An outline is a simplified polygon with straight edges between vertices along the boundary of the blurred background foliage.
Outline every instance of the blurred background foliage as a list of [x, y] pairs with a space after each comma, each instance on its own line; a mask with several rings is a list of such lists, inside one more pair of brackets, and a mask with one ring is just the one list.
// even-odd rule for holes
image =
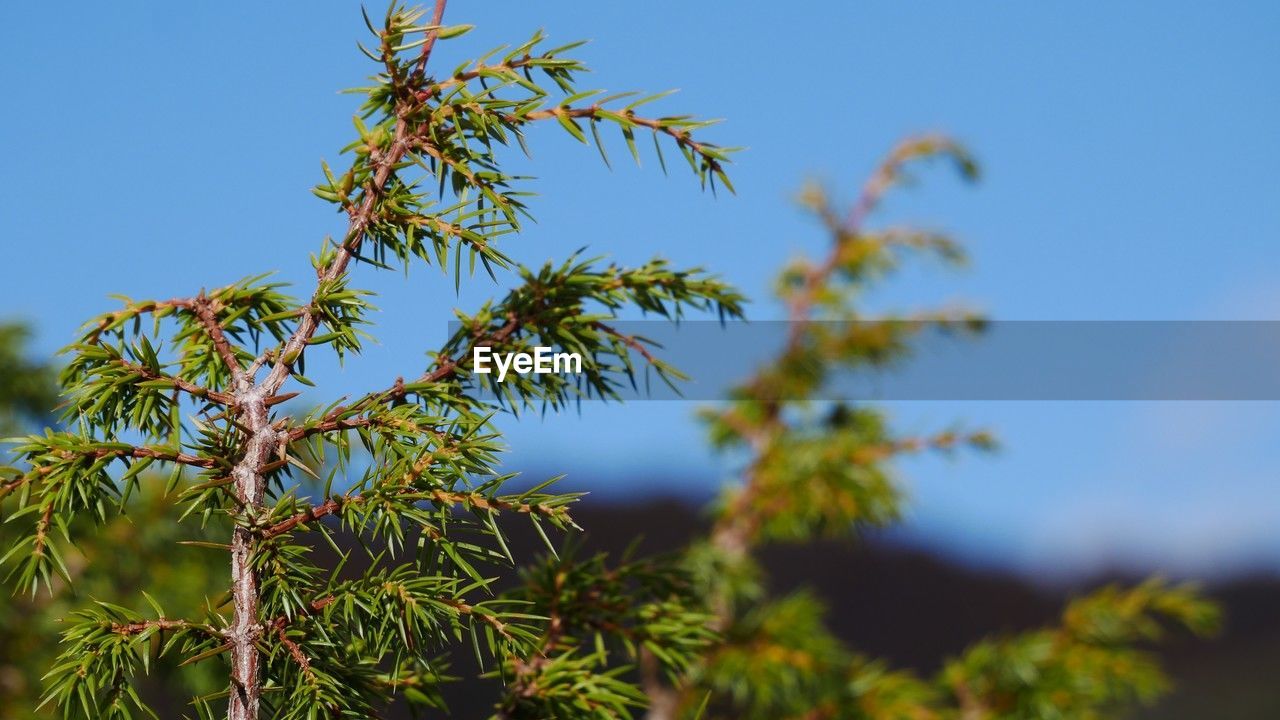
[[[56, 577], [50, 593], [25, 594], [17, 591], [0, 601], [0, 719], [9, 720], [54, 716], [51, 709], [36, 710], [43, 687], [41, 680], [60, 650], [55, 640], [63, 628], [61, 620], [90, 599], [126, 605], [138, 603], [137, 588], [146, 587], [167, 610], [198, 615], [208, 599], [218, 597], [218, 581], [226, 575], [222, 554], [205, 548], [179, 545], [178, 540], [192, 540], [191, 530], [171, 521], [171, 502], [163, 496], [164, 477], [144, 484], [125, 514], [114, 517], [97, 528], [89, 518], [78, 519], [73, 531], [94, 539], [70, 550], [66, 559], [73, 586]], [[19, 323], [0, 324], [0, 420], [5, 438], [53, 424], [56, 401], [55, 371], [50, 363], [30, 359], [26, 348], [30, 329]], [[179, 673], [162, 661], [147, 681], [146, 694], [180, 696], [208, 692], [224, 684], [209, 668], [196, 668]], [[23, 529], [8, 522], [0, 524], [0, 547], [10, 548]]]
[[16, 323], [0, 323], [0, 432], [5, 436], [13, 435], [33, 425], [44, 423], [50, 418], [56, 397], [55, 373], [52, 365], [32, 360], [27, 356], [27, 345], [30, 335], [29, 327]]
[[[775, 287], [790, 321], [787, 339], [775, 357], [734, 389], [728, 402], [703, 412], [713, 444], [739, 456], [737, 476], [714, 506], [710, 533], [690, 549], [688, 559], [723, 638], [663, 690], [660, 678], [649, 678], [650, 720], [696, 718], [798, 719], [1045, 720], [1117, 717], [1168, 692], [1170, 684], [1159, 657], [1149, 647], [1175, 628], [1205, 637], [1219, 630], [1219, 608], [1193, 587], [1152, 578], [1134, 586], [1110, 585], [1072, 600], [1053, 622], [1015, 634], [1007, 628], [958, 651], [931, 674], [897, 670], [879, 658], [866, 658], [830, 630], [827, 620], [848, 610], [828, 607], [803, 588], [788, 594], [772, 594], [758, 553], [769, 545], [854, 536], [898, 521], [906, 504], [897, 460], [917, 453], [994, 449], [992, 433], [951, 428], [925, 434], [900, 432], [884, 406], [856, 398], [824, 402], [822, 392], [834, 374], [879, 368], [911, 354], [916, 335], [926, 328], [965, 334], [981, 332], [985, 320], [971, 311], [946, 307], [921, 311], [868, 311], [866, 297], [906, 262], [922, 256], [954, 265], [965, 261], [963, 246], [939, 231], [871, 224], [886, 194], [912, 179], [917, 166], [939, 161], [954, 166], [965, 180], [977, 178], [977, 165], [962, 147], [942, 135], [921, 135], [898, 142], [847, 205], [821, 186], [810, 186], [799, 197], [828, 239], [823, 255], [795, 259], [783, 269]], [[882, 622], [883, 618], [867, 613], [859, 622]]]

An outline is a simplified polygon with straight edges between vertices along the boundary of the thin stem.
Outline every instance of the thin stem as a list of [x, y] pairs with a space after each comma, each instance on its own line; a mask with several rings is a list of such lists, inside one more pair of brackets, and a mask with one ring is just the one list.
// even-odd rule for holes
[[[468, 492], [453, 492], [440, 489], [425, 490], [420, 488], [405, 487], [394, 494], [402, 499], [429, 500], [444, 506], [464, 505], [486, 511], [499, 511], [538, 515], [546, 517], [568, 519], [568, 509], [561, 507], [555, 507], [487, 497], [480, 493]], [[261, 530], [260, 537], [265, 540], [290, 531], [298, 526], [313, 522], [334, 514], [346, 507], [363, 504], [369, 500], [364, 494], [359, 495], [330, 497], [320, 504], [298, 513]]]
[[[422, 47], [421, 54], [415, 69], [415, 76], [420, 79], [425, 75], [425, 70], [439, 33], [437, 29], [432, 29], [428, 34]], [[438, 27], [442, 23], [445, 10], [448, 0], [436, 0], [433, 13], [431, 24]]]
[[[405, 93], [409, 98], [398, 107], [394, 136], [388, 148], [372, 156], [376, 167], [364, 189], [364, 200], [351, 212], [347, 231], [332, 260], [318, 272], [317, 285], [311, 301], [301, 310], [297, 327], [276, 354], [271, 370], [261, 384], [255, 386], [252, 375], [264, 364], [256, 359], [247, 373], [237, 362], [230, 365], [237, 381], [234, 402], [240, 424], [249, 430], [244, 455], [232, 473], [237, 499], [243, 509], [231, 542], [234, 619], [226, 634], [231, 648], [231, 682], [228, 720], [257, 720], [261, 690], [260, 659], [257, 643], [267, 629], [259, 620], [259, 584], [251, 562], [259, 537], [252, 527], [263, 507], [267, 467], [272, 455], [286, 446], [290, 436], [270, 423], [269, 411], [282, 387], [320, 325], [321, 317], [318, 297], [324, 287], [342, 278], [358, 251], [396, 167], [410, 149], [411, 127], [407, 117], [417, 106], [410, 93]], [[431, 30], [425, 42], [413, 81], [419, 84], [439, 31]], [[432, 24], [438, 26], [443, 18], [446, 0], [437, 0]], [[218, 348], [214, 332], [221, 333], [221, 328], [207, 326]]]
[[146, 380], [159, 380], [170, 383], [176, 388], [198, 399], [209, 400], [222, 405], [229, 405], [233, 400], [233, 394], [216, 391], [180, 378], [155, 372], [143, 365], [121, 359], [116, 361], [123, 368], [139, 375]]
[[[364, 188], [364, 199], [351, 213], [347, 231], [332, 261], [318, 273], [317, 292], [310, 303], [302, 309], [299, 324], [278, 354], [271, 371], [262, 384], [269, 396], [275, 394], [286, 380], [290, 371], [319, 327], [320, 313], [316, 297], [323, 286], [341, 278], [345, 274], [350, 263], [357, 256], [368, 226], [373, 222], [379, 201], [395, 169], [414, 143], [407, 115], [417, 105], [409, 104], [399, 108], [393, 139], [387, 150], [377, 154], [373, 176]], [[424, 68], [437, 34], [434, 30], [428, 35], [419, 64]], [[445, 0], [437, 0], [433, 24], [438, 25], [446, 4]]]
[[[256, 640], [261, 634], [261, 625], [257, 622], [258, 584], [251, 566], [254, 537], [250, 528], [238, 527], [233, 534], [232, 551], [233, 597], [235, 604], [232, 638], [232, 684], [228, 720], [257, 720], [260, 691], [259, 660]], [[272, 448], [279, 446], [280, 440], [268, 421], [264, 396], [274, 396], [286, 380], [291, 369], [318, 328], [320, 319], [315, 298], [302, 312], [298, 326], [285, 344], [267, 377], [260, 386], [250, 391], [252, 407], [242, 408], [242, 418], [252, 417], [250, 448], [235, 472], [237, 497], [250, 513], [261, 509], [264, 481], [262, 468]], [[334, 259], [320, 274], [319, 285], [341, 278], [357, 251], [374, 213], [379, 198], [396, 165], [406, 152], [407, 123], [402, 118], [397, 122], [396, 137], [388, 151], [380, 159], [374, 177], [366, 188], [366, 199], [353, 215], [345, 240]]]
[[[708, 154], [709, 145], [694, 140], [691, 132], [686, 128], [676, 127], [657, 119], [646, 118], [636, 115], [630, 109], [621, 113], [630, 123], [670, 137], [678, 144], [707, 159], [713, 170], [720, 167], [719, 162]], [[523, 120], [529, 121], [549, 119], [562, 116], [595, 120], [605, 108], [599, 105], [591, 105], [584, 107], [560, 107], [530, 112], [523, 116]], [[520, 116], [508, 116], [514, 121], [522, 120]]]
[[217, 318], [215, 304], [203, 292], [190, 303], [189, 307], [205, 330], [219, 356], [223, 361], [232, 377], [234, 386], [242, 386], [246, 384], [247, 378], [230, 342], [226, 337], [220, 322]]

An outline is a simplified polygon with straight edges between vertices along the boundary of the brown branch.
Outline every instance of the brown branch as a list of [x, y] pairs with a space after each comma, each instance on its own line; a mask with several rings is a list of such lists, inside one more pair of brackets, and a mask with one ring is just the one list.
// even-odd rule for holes
[[189, 308], [194, 314], [210, 339], [216, 351], [226, 366], [236, 384], [243, 384], [247, 379], [243, 368], [240, 363], [230, 342], [226, 337], [221, 324], [217, 317], [218, 308], [215, 302], [207, 297], [203, 291], [190, 303]]
[[47, 543], [48, 531], [51, 526], [54, 507], [54, 500], [48, 500], [45, 505], [40, 518], [37, 522], [35, 535], [33, 541], [33, 555], [37, 557], [43, 557]]
[[448, 0], [436, 0], [433, 13], [431, 24], [437, 28], [429, 31], [422, 47], [421, 54], [414, 72], [416, 77], [420, 79], [425, 75], [426, 67], [438, 36], [438, 28], [441, 24]]
[[304, 617], [308, 617], [320, 612], [329, 605], [337, 601], [337, 595], [330, 595], [313, 601], [303, 608], [303, 612], [295, 613], [292, 617], [288, 615], [281, 615], [266, 623], [266, 628], [270, 631], [278, 631], [286, 627], [296, 620]]
[[[369, 427], [380, 427], [413, 433], [416, 437], [432, 436], [443, 444], [449, 436], [433, 425], [424, 425], [407, 420], [376, 416], [339, 417], [354, 411], [349, 408], [338, 408], [329, 414], [334, 419], [323, 419], [315, 424], [296, 427], [284, 432], [281, 440], [285, 444], [319, 434]], [[399, 381], [392, 389], [371, 397], [377, 397], [398, 391], [404, 393], [403, 382]]]
[[26, 472], [14, 476], [9, 480], [0, 484], [0, 501], [14, 490], [30, 482], [34, 476], [32, 472]]
[[299, 525], [315, 521], [337, 512], [344, 506], [352, 503], [355, 499], [345, 496], [341, 498], [333, 497], [327, 499], [321, 504], [298, 513], [263, 530], [260, 535], [262, 539], [266, 540], [290, 531]]
[[112, 623], [109, 628], [117, 634], [128, 635], [138, 634], [152, 628], [164, 630], [177, 629], [197, 629], [202, 630], [213, 636], [221, 637], [221, 633], [208, 625], [192, 623], [184, 620], [171, 620], [163, 618], [159, 619], [131, 623]]
[[[534, 514], [551, 518], [568, 518], [567, 508], [519, 502], [514, 502], [473, 492], [459, 492], [440, 489], [426, 490], [403, 486], [392, 496], [401, 499], [429, 500], [446, 506], [463, 505], [487, 511], [513, 512], [520, 514]], [[348, 506], [359, 505], [369, 501], [370, 497], [366, 494], [329, 497], [321, 503], [264, 528], [260, 532], [260, 537], [265, 540], [290, 531], [298, 526], [313, 522], [334, 514]]]
[[508, 691], [509, 694], [524, 697], [529, 695], [538, 672], [551, 660], [551, 656], [559, 644], [564, 633], [564, 622], [559, 603], [565, 578], [564, 573], [557, 573], [554, 579], [555, 585], [549, 599], [547, 630], [535, 654], [531, 659], [513, 658], [513, 665], [516, 672], [516, 678]]
[[484, 333], [477, 335], [471, 345], [457, 358], [448, 358], [434, 370], [424, 374], [417, 382], [438, 382], [453, 375], [469, 355], [473, 353], [476, 347], [483, 347], [492, 346], [505, 341], [523, 325], [527, 320], [518, 316], [513, 312], [508, 312], [507, 317], [507, 322], [492, 333]]
[[535, 58], [528, 56], [516, 60], [491, 65], [479, 64], [470, 70], [457, 73], [449, 78], [429, 84], [423, 91], [426, 97], [432, 97], [450, 88], [465, 84], [481, 77], [487, 71], [497, 71], [514, 72], [530, 64]]
[[[339, 596], [335, 594], [325, 596], [313, 601], [300, 613], [296, 613], [291, 617], [287, 615], [281, 615], [264, 624], [267, 630], [281, 633], [296, 620], [314, 615], [330, 605], [338, 601]], [[486, 613], [478, 612], [473, 606], [458, 598], [436, 597], [436, 601], [452, 608], [460, 614], [479, 618], [505, 638], [513, 639], [506, 629], [506, 625], [497, 618]]]
[[829, 254], [822, 264], [812, 269], [805, 275], [803, 288], [790, 303], [790, 315], [793, 324], [790, 345], [792, 350], [810, 321], [809, 317], [819, 290], [835, 271], [839, 264], [840, 254], [845, 239], [855, 236], [860, 232], [867, 217], [879, 203], [885, 191], [889, 188], [912, 149], [919, 141], [909, 140], [898, 144], [863, 186], [858, 198], [842, 221], [826, 204], [818, 210], [830, 232], [836, 239]]
[[107, 449], [99, 452], [99, 456], [104, 456], [110, 454], [126, 454], [135, 458], [149, 458], [162, 461], [173, 462], [206, 469], [212, 468], [218, 465], [217, 459], [209, 458], [178, 452], [173, 452], [147, 447], [135, 447], [130, 450], [122, 451], [114, 451]]
[[[903, 163], [909, 156], [914, 144], [909, 141], [898, 145], [864, 186], [858, 199], [843, 221], [825, 202], [817, 209], [834, 239], [832, 249], [822, 263], [812, 268], [805, 274], [801, 288], [788, 302], [791, 325], [787, 344], [781, 354], [781, 358], [798, 352], [806, 331], [813, 321], [812, 312], [820, 292], [839, 266], [841, 252], [845, 240], [858, 234], [867, 216], [876, 206]], [[742, 488], [716, 522], [711, 533], [711, 544], [731, 557], [743, 557], [748, 551], [762, 519], [751, 510], [760, 489], [755, 478], [760, 462], [782, 430], [780, 419], [783, 407], [776, 397], [764, 402], [765, 416], [752, 431], [742, 426], [733, 428], [752, 442], [757, 455], [744, 472]], [[719, 598], [713, 603], [718, 628], [723, 629], [730, 620], [727, 599]], [[891, 454], [898, 449], [870, 449], [869, 457], [885, 453]]]
[[[347, 231], [332, 261], [318, 272], [317, 293], [320, 287], [343, 276], [352, 259], [356, 257], [368, 226], [373, 222], [378, 203], [396, 167], [408, 152], [412, 144], [410, 126], [407, 116], [418, 107], [421, 101], [412, 97], [397, 108], [397, 120], [392, 141], [387, 151], [375, 151], [371, 154], [376, 166], [371, 178], [364, 186], [364, 198], [360, 205], [352, 210]], [[293, 365], [301, 355], [318, 328], [320, 320], [314, 293], [311, 301], [303, 308], [298, 326], [277, 355], [270, 373], [262, 385], [268, 397], [277, 392], [286, 379]], [[438, 35], [437, 29], [429, 31], [411, 82], [421, 82], [428, 61]], [[437, 27], [443, 18], [447, 0], [436, 0], [432, 22]]]
[[[95, 448], [77, 451], [70, 450], [59, 451], [55, 454], [62, 459], [69, 459], [77, 457], [102, 458], [111, 456], [122, 457], [145, 458], [188, 465], [194, 467], [209, 469], [218, 465], [217, 459], [176, 452], [143, 446], [126, 448]], [[44, 476], [54, 472], [57, 466], [45, 464], [35, 467], [27, 474]], [[11, 485], [16, 486], [20, 484], [16, 479], [2, 487], [7, 488]]]
[[[146, 301], [129, 305], [122, 310], [104, 315], [98, 322], [97, 326], [84, 340], [91, 344], [97, 344], [103, 332], [122, 318], [133, 317], [146, 313], [153, 313], [166, 308], [180, 309], [191, 313], [203, 329], [231, 374], [234, 382], [243, 382], [248, 376], [239, 362], [233, 347], [217, 317], [220, 307], [218, 301], [210, 298], [203, 291], [194, 298], [176, 298], [160, 301]], [[226, 405], [230, 397], [175, 378], [154, 378], [172, 380], [176, 386], [199, 397], [207, 396]]]
[[102, 333], [122, 318], [129, 318], [148, 313], [153, 313], [166, 308], [189, 308], [193, 299], [187, 298], [175, 298], [170, 300], [160, 301], [148, 301], [127, 304], [123, 309], [103, 315], [99, 319], [96, 327], [85, 337], [85, 341], [96, 345]]
[[444, 164], [454, 173], [463, 177], [475, 187], [484, 190], [492, 191], [494, 202], [500, 204], [503, 210], [510, 210], [506, 196], [499, 192], [499, 188], [492, 182], [478, 176], [465, 164], [445, 153], [436, 145], [434, 140], [424, 136], [419, 136], [411, 139], [412, 147], [426, 154]]
[[[299, 427], [288, 431], [288, 440], [293, 441], [321, 433], [352, 429], [377, 424], [377, 419], [365, 417], [351, 419], [350, 415], [382, 403], [401, 401], [408, 395], [404, 379], [400, 376], [390, 388], [365, 395], [350, 405], [335, 408], [314, 425]], [[447, 357], [440, 361], [436, 368], [421, 375], [413, 384], [420, 384], [440, 382], [453, 376], [473, 351], [475, 347], [490, 346], [505, 341], [525, 323], [526, 319], [509, 312], [507, 322], [492, 333], [478, 333], [473, 343], [457, 357]]]
[[293, 365], [301, 355], [319, 327], [320, 315], [316, 300], [321, 287], [343, 276], [351, 260], [355, 258], [369, 226], [373, 219], [377, 204], [396, 166], [408, 151], [408, 124], [402, 112], [397, 121], [394, 138], [388, 150], [375, 152], [376, 166], [373, 176], [364, 188], [365, 198], [358, 208], [352, 213], [347, 232], [332, 261], [318, 273], [317, 289], [308, 305], [303, 308], [298, 326], [280, 350], [269, 374], [261, 385], [268, 396], [276, 393], [285, 381]]
[[[228, 709], [228, 720], [257, 720], [261, 693], [260, 653], [258, 647], [263, 631], [259, 618], [259, 579], [253, 565], [255, 538], [249, 527], [238, 524], [232, 531], [230, 556], [231, 564], [233, 619], [225, 634], [230, 646], [230, 681]], [[239, 387], [236, 392], [237, 423], [246, 430], [247, 440], [242, 444], [243, 454], [230, 473], [234, 483], [234, 496], [243, 514], [252, 517], [262, 508], [267, 481], [263, 468], [279, 445], [278, 434], [270, 422], [266, 399], [269, 394], [262, 387], [253, 387], [251, 382]]]
[[[142, 447], [135, 447], [127, 449], [96, 448], [88, 451], [63, 451], [58, 453], [59, 458], [68, 459], [77, 456], [99, 458], [110, 456], [127, 456], [137, 458], [152, 458], [164, 461], [177, 462], [203, 468], [213, 467], [217, 462], [212, 459]], [[33, 542], [33, 556], [43, 556], [47, 542], [48, 531], [52, 524], [54, 502], [50, 498], [43, 507], [41, 517], [37, 520]], [[29, 483], [34, 479], [48, 475], [55, 471], [56, 465], [39, 465], [0, 486], [0, 500], [17, 488]]]
[[[442, 447], [434, 451], [425, 452], [401, 478], [399, 489], [393, 496], [403, 499], [411, 497], [423, 500], [429, 500], [445, 505], [466, 505], [483, 510], [513, 512], [523, 514], [535, 514], [551, 518], [568, 518], [567, 508], [508, 501], [500, 498], [490, 498], [475, 492], [452, 492], [439, 488], [428, 490], [412, 487], [411, 483], [419, 479], [436, 460], [436, 456], [448, 448]], [[322, 519], [339, 511], [346, 506], [362, 504], [370, 498], [366, 494], [331, 497], [321, 503], [262, 529], [259, 534], [262, 539], [269, 539], [290, 531], [297, 526]]]
[[593, 327], [619, 340], [625, 345], [638, 353], [651, 365], [658, 363], [658, 360], [638, 337], [624, 334], [612, 327], [602, 322], [597, 321], [592, 323]]
[[223, 392], [216, 391], [178, 377], [155, 372], [143, 365], [120, 359], [115, 361], [125, 369], [138, 374], [147, 380], [161, 380], [169, 383], [179, 390], [187, 393], [198, 399], [207, 399], [223, 405], [233, 404], [233, 395]]
[[286, 437], [288, 442], [293, 442], [313, 435], [371, 426], [377, 422], [374, 418], [366, 417], [354, 417], [356, 418], [324, 420], [313, 425], [298, 427], [287, 431]]
[[[755, 427], [731, 411], [720, 416], [721, 420], [752, 443], [756, 456], [744, 472], [741, 490], [732, 499], [713, 527], [711, 535], [711, 544], [731, 557], [743, 557], [750, 549], [753, 538], [766, 516], [765, 512], [754, 510], [761, 488], [755, 479], [757, 470], [764, 456], [783, 429], [780, 422], [781, 402], [766, 403], [767, 416]], [[963, 435], [953, 432], [944, 432], [932, 436], [908, 438], [862, 447], [848, 459], [852, 463], [862, 465], [885, 461], [899, 454], [933, 450], [948, 451], [963, 443], [981, 446], [992, 442], [988, 433], [980, 432]], [[803, 298], [800, 302], [800, 317], [794, 319], [792, 336], [784, 354], [796, 352], [800, 335], [812, 321], [809, 315], [813, 295], [833, 270], [839, 246], [819, 269], [816, 281], [806, 282]], [[728, 604], [721, 598], [713, 602], [717, 629], [724, 629], [730, 620]], [[873, 180], [864, 192], [864, 198], [883, 191], [879, 184]], [[872, 199], [859, 201], [859, 207], [872, 208], [876, 202]], [[856, 228], [845, 228], [849, 232], [856, 232]], [[860, 223], [862, 215], [855, 215]]]
[[[308, 509], [264, 529], [259, 535], [265, 540], [291, 530], [298, 525], [317, 520], [337, 512], [346, 506], [365, 502], [367, 496], [362, 495], [335, 497], [327, 498], [321, 505]], [[420, 477], [434, 462], [436, 451], [424, 452], [402, 479], [401, 485], [406, 486]], [[413, 488], [405, 487], [397, 494], [404, 495], [416, 492]]]
[[305, 676], [314, 683], [316, 678], [309, 659], [298, 644], [288, 637], [286, 628], [282, 626], [277, 629], [278, 637], [296, 663], [297, 663]]
[[[742, 489], [732, 499], [729, 505], [713, 529], [712, 542], [720, 549], [734, 555], [740, 555], [746, 552], [750, 545], [750, 541], [762, 523], [771, 514], [768, 509], [755, 509], [761, 486], [753, 481], [756, 466], [764, 449], [757, 447], [757, 457], [746, 473]], [[860, 447], [847, 458], [852, 465], [869, 465], [888, 460], [897, 455], [932, 450], [945, 452], [955, 449], [959, 444], [982, 445], [990, 443], [990, 435], [984, 432], [964, 434], [948, 431], [929, 436], [911, 437]]]
[[[606, 112], [623, 118], [632, 125], [666, 135], [672, 139], [681, 147], [701, 157], [713, 172], [722, 171], [722, 161], [715, 156], [713, 145], [695, 140], [689, 127], [672, 126], [671, 121], [642, 117], [629, 110], [615, 112], [599, 104], [582, 107], [557, 107], [520, 114], [504, 113], [498, 114], [503, 121], [514, 126], [522, 125], [531, 122], [561, 117], [585, 119], [596, 121]], [[442, 151], [431, 137], [421, 134], [410, 139], [414, 148], [449, 166], [452, 171], [463, 176], [476, 187], [493, 189], [492, 183], [478, 177], [467, 167]], [[476, 112], [487, 114], [484, 109], [472, 105]], [[424, 92], [419, 96], [424, 99], [431, 96]], [[464, 108], [470, 104], [460, 104]]]
[[487, 613], [477, 612], [473, 606], [461, 600], [454, 598], [436, 598], [437, 601], [455, 609], [459, 614], [477, 618], [494, 629], [499, 635], [508, 640], [515, 640], [506, 628], [506, 624], [501, 621], [496, 617]]
[[[694, 140], [691, 132], [685, 128], [671, 127], [660, 120], [641, 117], [628, 110], [617, 113], [634, 125], [667, 135], [675, 140], [677, 144], [690, 150], [707, 160], [713, 169], [720, 169], [719, 161], [708, 155], [709, 144]], [[594, 120], [599, 117], [600, 111], [611, 112], [608, 108], [598, 105], [592, 105], [585, 107], [558, 107], [546, 110], [533, 111], [522, 116], [525, 120], [538, 120], [554, 118], [562, 116]], [[509, 116], [511, 120], [519, 121], [521, 116]]]
[[[178, 462], [204, 468], [212, 467], [217, 463], [212, 459], [144, 447], [133, 447], [125, 449], [102, 448], [80, 451], [60, 451], [55, 454], [64, 460], [77, 457], [94, 458], [101, 458], [109, 456], [158, 459], [163, 461]], [[32, 548], [32, 554], [37, 557], [43, 557], [47, 547], [49, 530], [52, 526], [55, 507], [54, 498], [47, 499], [36, 522]], [[12, 491], [36, 478], [52, 474], [56, 469], [56, 465], [39, 465], [0, 486], [0, 499], [6, 496]]]
[[[271, 370], [259, 385], [236, 364], [236, 409], [238, 422], [248, 430], [243, 455], [232, 472], [237, 498], [249, 514], [262, 509], [266, 480], [264, 469], [288, 438], [270, 421], [270, 408], [321, 324], [320, 293], [347, 274], [349, 265], [357, 256], [395, 171], [411, 148], [411, 115], [422, 106], [411, 90], [420, 82], [438, 34], [438, 27], [428, 30], [418, 67], [411, 78], [401, 79], [391, 67], [391, 83], [397, 97], [394, 132], [387, 147], [369, 147], [369, 178], [361, 190], [363, 197], [358, 205], [347, 204], [348, 227], [329, 262], [317, 269], [317, 282], [309, 302], [299, 310], [297, 326], [275, 353], [265, 353], [249, 365], [255, 372], [270, 358]], [[227, 720], [257, 720], [262, 681], [258, 645], [265, 630], [259, 619], [259, 580], [251, 562], [262, 536], [247, 526], [237, 526], [233, 532], [231, 550], [233, 621], [226, 634], [231, 648], [231, 684]], [[437, 0], [432, 25], [438, 26], [443, 17], [446, 0]], [[389, 37], [382, 32], [385, 59]]]

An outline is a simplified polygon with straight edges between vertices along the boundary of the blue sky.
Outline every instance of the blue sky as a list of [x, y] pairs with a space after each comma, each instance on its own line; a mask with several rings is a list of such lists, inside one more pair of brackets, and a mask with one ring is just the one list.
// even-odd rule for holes
[[[660, 110], [726, 118], [712, 139], [749, 148], [735, 163], [736, 196], [704, 196], [686, 176], [616, 162], [614, 171], [552, 127], [533, 139], [534, 159], [513, 163], [537, 176], [536, 224], [506, 249], [523, 262], [558, 258], [583, 245], [630, 263], [658, 255], [716, 270], [757, 298], [752, 317], [778, 317], [766, 296], [772, 272], [795, 253], [819, 251], [823, 238], [789, 200], [804, 179], [818, 177], [851, 194], [880, 155], [906, 132], [945, 131], [967, 143], [986, 169], [982, 184], [967, 187], [938, 171], [888, 204], [883, 220], [912, 220], [950, 230], [969, 244], [974, 267], [957, 274], [928, 267], [909, 271], [873, 300], [882, 307], [918, 307], [961, 300], [1004, 319], [1272, 319], [1280, 315], [1280, 44], [1280, 7], [1267, 3], [1069, 3], [821, 2], [478, 3], [453, 0], [448, 20], [479, 27], [436, 53], [449, 67], [481, 49], [522, 40], [541, 26], [556, 40], [592, 39], [580, 53], [596, 71], [586, 84], [612, 90], [681, 88]], [[40, 352], [62, 346], [80, 321], [106, 308], [106, 294], [173, 297], [270, 269], [306, 288], [308, 254], [340, 224], [307, 190], [350, 135], [355, 98], [334, 91], [359, 84], [371, 69], [354, 47], [363, 30], [356, 3], [181, 4], [129, 2], [52, 4], [7, 2], [0, 12], [0, 71], [8, 110], [0, 116], [0, 209], [7, 253], [0, 314], [36, 322]], [[904, 534], [971, 559], [1048, 573], [1118, 564], [1203, 574], [1252, 565], [1280, 566], [1280, 453], [1275, 442], [1280, 414], [1272, 403], [897, 403], [891, 408], [903, 428], [925, 430], [961, 421], [996, 429], [1006, 449], [994, 458], [918, 459], [902, 466], [914, 499]], [[706, 452], [687, 403], [648, 403], [621, 407], [587, 407], [582, 415], [509, 424], [514, 463], [618, 493], [711, 492], [732, 469]], [[378, 278], [381, 344], [343, 370], [325, 373], [345, 392], [358, 392], [420, 369], [422, 351], [440, 342], [453, 306], [472, 307], [498, 289], [482, 278], [460, 297], [432, 270]]]

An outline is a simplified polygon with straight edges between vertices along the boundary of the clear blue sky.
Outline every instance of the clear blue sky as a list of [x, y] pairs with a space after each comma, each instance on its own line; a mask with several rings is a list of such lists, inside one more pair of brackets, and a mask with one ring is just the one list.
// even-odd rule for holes
[[[737, 197], [701, 195], [688, 177], [616, 162], [613, 172], [551, 127], [533, 142], [537, 176], [536, 225], [506, 248], [519, 259], [537, 263], [585, 245], [628, 262], [659, 255], [716, 269], [758, 299], [753, 317], [776, 317], [766, 295], [769, 278], [782, 260], [818, 249], [822, 238], [788, 199], [805, 177], [820, 176], [852, 193], [878, 156], [905, 132], [941, 129], [967, 142], [987, 170], [984, 183], [966, 188], [940, 172], [890, 205], [888, 218], [921, 220], [956, 232], [971, 248], [975, 265], [967, 272], [911, 271], [876, 300], [887, 307], [960, 299], [1007, 319], [1266, 319], [1280, 317], [1280, 8], [1272, 3], [1097, 3], [813, 2], [483, 3], [453, 0], [448, 20], [479, 26], [466, 40], [445, 44], [437, 59], [454, 64], [478, 48], [522, 40], [542, 26], [557, 40], [593, 39], [581, 53], [596, 71], [587, 84], [612, 90], [681, 88], [661, 109], [727, 118], [713, 139], [747, 147], [734, 168]], [[137, 297], [182, 295], [268, 269], [305, 284], [308, 253], [340, 225], [307, 190], [349, 135], [355, 98], [334, 91], [359, 84], [371, 69], [354, 47], [363, 32], [356, 3], [28, 3], [6, 3], [0, 14], [0, 73], [7, 101], [0, 119], [0, 206], [6, 254], [0, 313], [37, 323], [39, 351], [53, 351], [115, 291]], [[997, 457], [911, 461], [902, 468], [915, 498], [905, 533], [983, 562], [1061, 571], [1113, 562], [1195, 573], [1259, 563], [1280, 568], [1280, 413], [1273, 403], [903, 403], [892, 408], [904, 428], [922, 430], [963, 421], [996, 429], [1007, 448]], [[582, 416], [511, 424], [512, 462], [618, 492], [710, 492], [729, 469], [705, 451], [687, 404], [651, 403], [619, 408], [587, 407]], [[332, 378], [349, 393], [419, 370], [422, 350], [439, 343], [454, 305], [471, 307], [493, 290], [486, 279], [459, 299], [433, 270], [379, 278], [382, 344]]]

